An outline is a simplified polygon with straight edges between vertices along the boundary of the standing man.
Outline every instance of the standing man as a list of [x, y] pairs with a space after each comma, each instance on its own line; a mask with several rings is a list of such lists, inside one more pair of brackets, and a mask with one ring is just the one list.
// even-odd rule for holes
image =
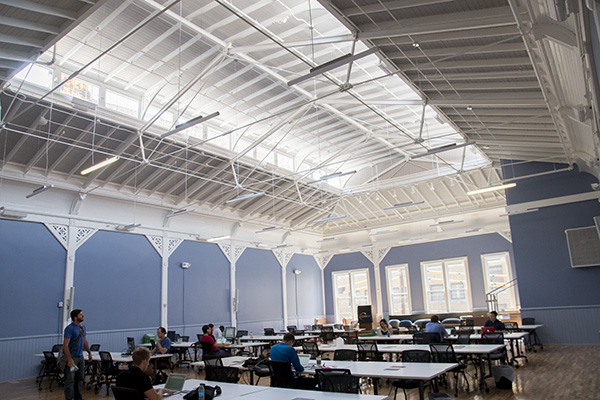
[[157, 334], [158, 340], [155, 347], [152, 351], [152, 354], [165, 354], [170, 352], [171, 344], [171, 340], [166, 336], [167, 330], [163, 327], [159, 327], [157, 330]]
[[116, 382], [116, 386], [130, 388], [136, 390], [140, 399], [146, 398], [150, 400], [160, 400], [165, 395], [172, 395], [171, 391], [167, 389], [153, 389], [149, 376], [145, 373], [149, 366], [151, 354], [149, 350], [143, 347], [137, 347], [132, 355], [133, 365], [130, 370], [121, 372], [118, 376]]
[[426, 324], [425, 331], [426, 332], [435, 332], [439, 334], [440, 338], [440, 343], [443, 342], [444, 338], [449, 335], [448, 334], [443, 325], [439, 323], [439, 318], [437, 315], [433, 315], [431, 318], [430, 322]]
[[84, 316], [81, 309], [74, 309], [70, 314], [72, 321], [64, 330], [64, 336], [62, 348], [68, 362], [64, 372], [65, 379], [64, 384], [65, 400], [82, 400], [81, 392], [84, 379], [85, 362], [83, 356], [83, 350], [87, 351], [88, 355], [88, 360], [92, 362], [92, 356], [86, 336], [86, 330], [83, 324]]

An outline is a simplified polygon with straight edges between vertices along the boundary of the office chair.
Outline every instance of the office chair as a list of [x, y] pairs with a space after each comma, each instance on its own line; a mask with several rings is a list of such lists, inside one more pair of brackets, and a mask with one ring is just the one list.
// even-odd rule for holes
[[137, 391], [137, 390], [131, 388], [115, 386], [111, 386], [111, 389], [113, 393], [115, 400], [140, 400], [140, 397]]
[[[424, 350], [410, 350], [402, 352], [402, 362], [414, 362], [429, 363], [431, 360], [431, 352]], [[407, 395], [406, 390], [411, 389], [419, 388], [420, 384], [418, 380], [410, 379], [398, 379], [392, 382], [392, 386], [394, 387], [394, 400], [396, 399], [398, 389], [402, 389], [404, 394], [405, 400], [407, 399]]]
[[334, 340], [335, 338], [334, 332], [334, 328], [332, 327], [322, 327], [321, 330], [321, 338], [323, 341], [323, 343], [328, 343]]
[[264, 328], [264, 335], [267, 336], [273, 336], [275, 335], [274, 328]]
[[100, 351], [99, 353], [101, 361], [100, 362], [100, 369], [98, 379], [95, 388], [95, 393], [97, 394], [103, 384], [106, 384], [107, 394], [109, 396], [110, 383], [116, 383], [116, 378], [120, 371], [116, 365], [113, 361], [110, 352]]
[[235, 367], [215, 366], [207, 366], [206, 371], [205, 380], [210, 381], [222, 382], [233, 383], [238, 383], [239, 379], [239, 369]]
[[413, 335], [413, 340], [414, 344], [421, 344], [440, 343], [441, 341], [440, 334], [436, 332], [424, 332], [420, 331], [422, 332], [415, 332]]
[[376, 342], [357, 342], [358, 354], [358, 361], [383, 361], [383, 357], [378, 350]]
[[350, 370], [346, 369], [335, 369], [319, 369], [315, 371], [319, 389], [322, 391], [341, 393], [354, 393], [358, 394], [360, 391], [360, 378], [351, 374]]
[[271, 380], [271, 387], [290, 388], [294, 386], [294, 378], [290, 363], [283, 361], [275, 361], [271, 360], [268, 364], [270, 372]]
[[302, 344], [303, 353], [306, 354], [310, 354], [310, 358], [312, 359], [316, 359], [320, 354], [317, 343], [316, 342], [308, 341], [304, 341]]
[[358, 354], [357, 350], [343, 349], [339, 349], [334, 351], [334, 360], [345, 361], [356, 361], [357, 359], [357, 354]]
[[39, 383], [38, 390], [42, 390], [41, 386], [44, 378], [46, 377], [50, 377], [50, 383], [49, 390], [52, 391], [52, 383], [56, 380], [59, 384], [63, 384], [62, 372], [58, 366], [57, 359], [53, 351], [44, 351], [44, 361], [43, 368], [40, 372], [39, 377]]
[[469, 392], [469, 382], [466, 375], [465, 370], [467, 366], [457, 357], [451, 344], [435, 343], [431, 343], [429, 344], [433, 361], [439, 363], [455, 363], [459, 365], [457, 366], [447, 372], [454, 373], [455, 385], [455, 397], [458, 396], [458, 375], [462, 373], [466, 384], [466, 391]]

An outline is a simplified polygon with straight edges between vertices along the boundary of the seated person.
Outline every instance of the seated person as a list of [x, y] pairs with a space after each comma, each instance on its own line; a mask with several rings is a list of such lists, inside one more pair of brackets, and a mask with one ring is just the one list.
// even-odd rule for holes
[[158, 340], [155, 347], [152, 351], [152, 354], [166, 354], [170, 352], [171, 344], [171, 340], [166, 336], [167, 332], [164, 327], [159, 327], [157, 330], [157, 334]]
[[229, 343], [217, 343], [212, 335], [212, 329], [209, 324], [202, 327], [203, 334], [199, 341], [202, 343], [209, 343], [211, 350], [211, 355], [219, 357], [228, 357], [232, 355], [223, 348], [229, 346]]
[[[282, 342], [276, 345], [271, 347], [270, 355], [270, 359], [274, 361], [281, 361], [288, 362], [293, 366], [295, 371], [299, 373], [305, 370], [301, 364], [297, 353], [293, 346], [296, 337], [290, 333], [286, 333], [283, 337]], [[294, 377], [295, 382], [290, 387], [301, 389], [309, 389], [307, 390], [315, 389], [317, 382], [316, 378], [301, 377], [295, 376]]]
[[384, 336], [385, 336], [389, 334], [391, 335], [392, 334], [392, 330], [385, 319], [381, 319], [380, 323], [379, 324], [378, 333]]
[[141, 399], [158, 400], [162, 399], [164, 395], [172, 395], [171, 391], [167, 389], [153, 389], [150, 377], [145, 373], [150, 363], [150, 358], [151, 354], [149, 350], [143, 347], [137, 347], [132, 354], [133, 366], [129, 370], [121, 372], [116, 379], [116, 386], [134, 389], [138, 392], [138, 398]]
[[489, 314], [489, 320], [485, 322], [484, 327], [493, 327], [495, 331], [504, 331], [506, 330], [505, 326], [502, 322], [497, 319], [497, 312], [492, 310]]
[[439, 318], [437, 315], [433, 315], [431, 318], [430, 322], [427, 323], [425, 327], [425, 332], [435, 332], [439, 334], [440, 336], [440, 342], [443, 342], [443, 340], [448, 334], [446, 330], [443, 325], [439, 323]]

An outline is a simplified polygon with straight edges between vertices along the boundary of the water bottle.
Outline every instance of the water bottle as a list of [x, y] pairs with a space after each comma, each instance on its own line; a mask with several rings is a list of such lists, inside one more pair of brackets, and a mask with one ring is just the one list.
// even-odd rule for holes
[[204, 385], [200, 385], [197, 389], [198, 393], [198, 400], [205, 400], [205, 389]]
[[390, 337], [391, 336], [389, 330], [387, 333], [387, 337]]
[[70, 367], [70, 372], [72, 373], [76, 373], [74, 372], [78, 371], [79, 368], [75, 365], [74, 365]]

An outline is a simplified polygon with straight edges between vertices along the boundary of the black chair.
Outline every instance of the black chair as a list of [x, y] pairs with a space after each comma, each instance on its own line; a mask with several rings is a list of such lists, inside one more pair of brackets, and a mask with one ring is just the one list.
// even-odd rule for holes
[[[37, 384], [40, 378], [41, 380], [42, 374], [43, 376], [46, 360], [44, 359], [42, 359], [40, 363], [40, 369], [38, 375], [38, 377], [36, 377], [36, 382]], [[58, 353], [62, 347], [62, 344], [54, 344], [52, 348], [52, 353]]]
[[459, 330], [458, 332], [457, 330], [457, 338], [455, 343], [458, 344], [470, 344], [470, 339], [471, 333], [467, 332], [464, 332]]
[[246, 330], [238, 330], [236, 334], [236, 338], [240, 338], [244, 336], [247, 336], [248, 335], [248, 331]]
[[135, 389], [124, 387], [114, 386], [110, 386], [113, 393], [115, 400], [144, 400]]
[[267, 336], [273, 336], [275, 335], [274, 328], [264, 328], [264, 335]]
[[64, 383], [63, 382], [62, 373], [64, 372], [59, 369], [56, 357], [52, 351], [44, 351], [44, 360], [43, 367], [38, 376], [39, 382], [38, 390], [42, 390], [41, 386], [44, 378], [46, 377], [50, 377], [50, 381], [49, 390], [52, 391], [52, 385], [55, 380], [60, 384]]
[[[431, 352], [424, 350], [409, 350], [402, 353], [402, 362], [414, 362], [429, 363], [431, 360]], [[420, 384], [419, 380], [407, 379], [399, 379], [392, 382], [392, 386], [394, 387], [394, 400], [396, 399], [398, 389], [402, 389], [404, 394], [405, 399], [407, 399], [407, 395], [406, 390], [411, 389], [419, 388]]]
[[[189, 348], [185, 347], [172, 347], [172, 354], [176, 355], [178, 359], [176, 365], [178, 365], [187, 364], [189, 368], [189, 366], [191, 362], [188, 356], [189, 356]], [[189, 336], [182, 336], [180, 337], [182, 341], [183, 342], [189, 342]]]
[[[538, 352], [535, 348], [536, 345], [540, 346], [541, 349], [543, 349], [543, 345], [536, 331], [537, 330], [531, 330], [528, 336], [527, 347], [528, 350], [533, 350], [534, 352]], [[527, 318], [522, 318], [522, 325], [535, 325], [535, 318], [529, 317], [525, 317]]]
[[466, 375], [465, 370], [467, 366], [457, 357], [451, 344], [432, 343], [428, 346], [430, 346], [431, 354], [434, 362], [443, 363], [455, 363], [459, 365], [448, 371], [449, 372], [454, 373], [455, 385], [455, 397], [458, 396], [458, 375], [462, 374], [465, 380], [466, 386], [466, 391], [469, 392], [469, 382]]
[[328, 392], [345, 393], [354, 393], [358, 394], [360, 391], [360, 378], [356, 376], [351, 375], [350, 370], [346, 369], [319, 369], [315, 371], [318, 384], [319, 390]]
[[259, 378], [256, 381], [255, 385], [258, 385], [261, 378], [264, 377], [270, 376], [271, 373], [267, 364], [268, 363], [268, 359], [263, 359], [265, 360], [261, 361], [254, 365], [247, 368], [255, 375]]
[[201, 344], [203, 356], [206, 355], [212, 355], [213, 353], [211, 343], [210, 343], [206, 341], [200, 341], [200, 346]]
[[345, 361], [356, 361], [357, 359], [357, 353], [359, 353], [355, 350], [345, 349], [339, 349], [334, 351], [334, 360]]
[[421, 344], [440, 343], [441, 341], [440, 334], [436, 332], [424, 332], [420, 331], [422, 332], [417, 332], [413, 334], [413, 340], [414, 344]]
[[[504, 333], [500, 332], [491, 332], [489, 333], [483, 333], [481, 336], [481, 344], [504, 344]], [[499, 360], [502, 364], [506, 364], [508, 361], [508, 356], [507, 351], [505, 346], [501, 350], [495, 353], [490, 353], [481, 358], [485, 358], [490, 361]]]
[[322, 327], [321, 330], [321, 338], [323, 342], [324, 343], [328, 343], [334, 340], [335, 338], [334, 332], [334, 328], [332, 327]]
[[294, 378], [290, 363], [283, 361], [275, 361], [271, 360], [268, 364], [270, 372], [271, 382], [271, 387], [293, 388], [294, 384]]
[[286, 328], [288, 332], [294, 334], [295, 336], [297, 328], [296, 325], [289, 325], [291, 326], [287, 326]]
[[399, 327], [409, 328], [413, 326], [413, 324], [411, 320], [401, 320], [399, 323]]
[[98, 379], [95, 388], [95, 393], [98, 393], [102, 385], [106, 383], [107, 395], [109, 395], [110, 383], [116, 383], [116, 378], [120, 371], [112, 359], [111, 352], [101, 351], [99, 353], [101, 361], [100, 362], [100, 369]]
[[99, 344], [93, 344], [90, 346], [90, 350], [93, 352], [96, 352], [100, 350], [101, 345]]
[[317, 343], [316, 342], [308, 341], [304, 341], [302, 344], [303, 353], [306, 354], [310, 354], [310, 358], [312, 359], [316, 359], [320, 354]]
[[173, 342], [177, 341], [177, 335], [176, 331], [167, 331], [167, 337]]
[[204, 363], [205, 367], [211, 367], [218, 366], [222, 367], [223, 363], [221, 357], [210, 355], [203, 355], [202, 359]]
[[239, 369], [235, 367], [215, 366], [207, 366], [206, 369], [205, 379], [209, 381], [223, 382], [232, 383], [237, 383], [239, 380]]
[[383, 361], [383, 358], [379, 351], [375, 342], [357, 342], [358, 354], [358, 361]]

